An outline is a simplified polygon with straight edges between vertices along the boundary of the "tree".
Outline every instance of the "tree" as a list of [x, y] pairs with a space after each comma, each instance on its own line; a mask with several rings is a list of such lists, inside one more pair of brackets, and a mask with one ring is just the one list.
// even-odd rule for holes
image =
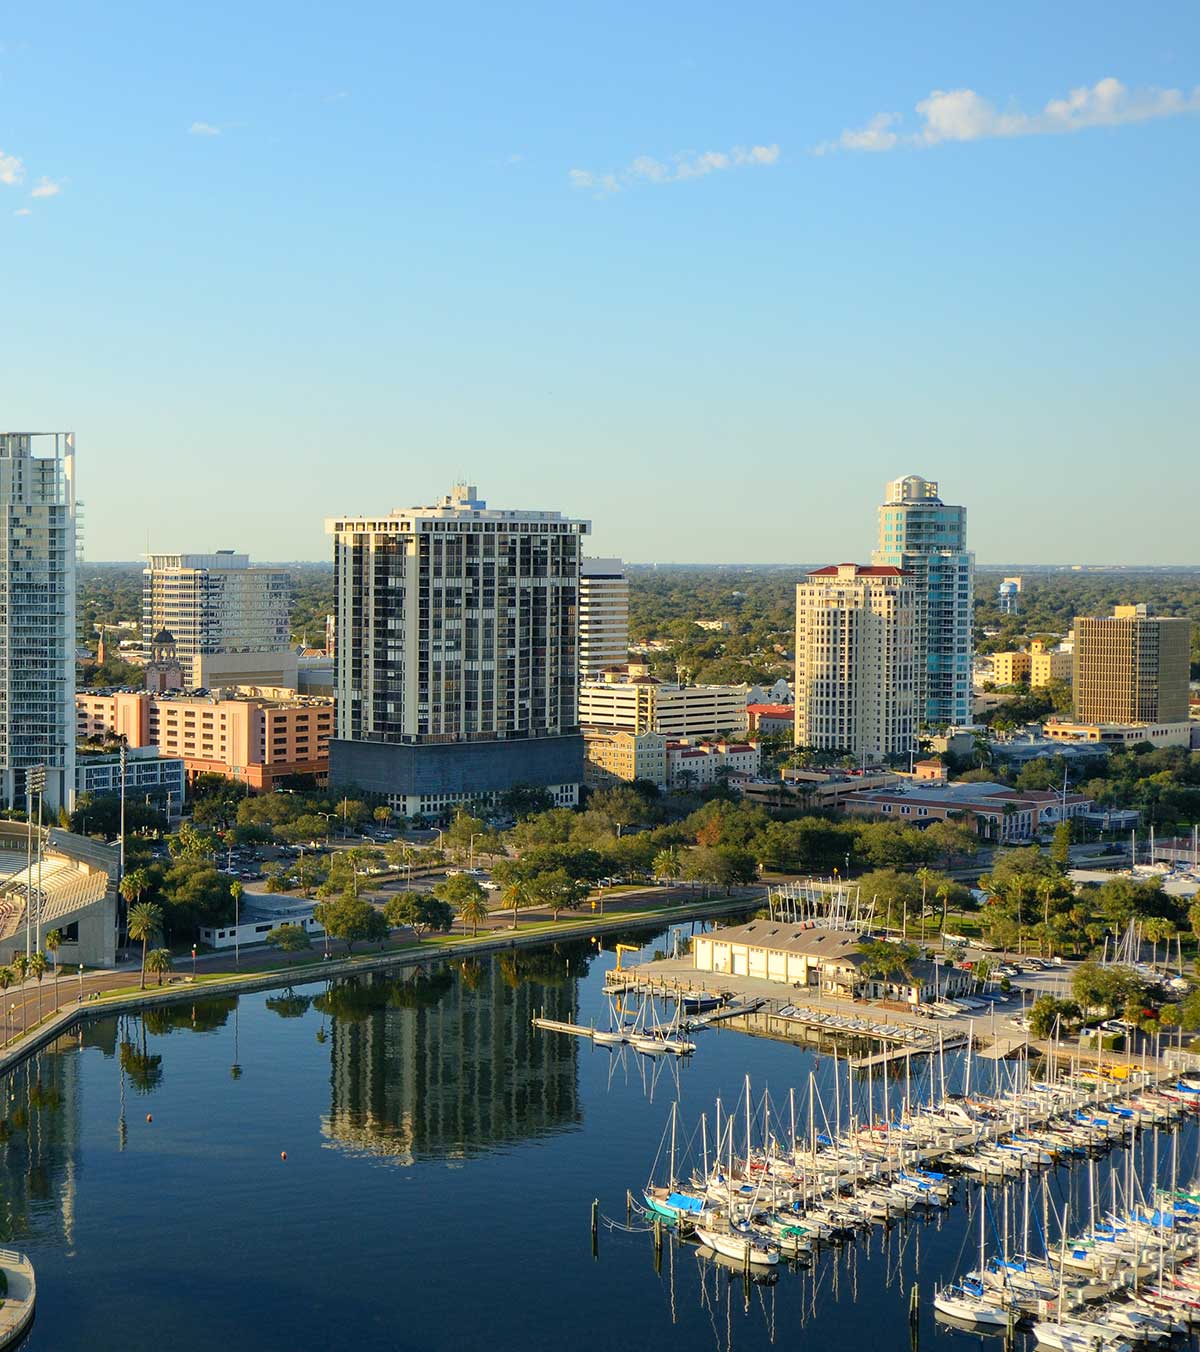
[[1083, 1016], [1077, 1001], [1059, 999], [1049, 995], [1039, 995], [1030, 1010], [1030, 1031], [1035, 1037], [1042, 1038], [1049, 1037], [1054, 1033], [1056, 1026], [1060, 1027], [1077, 1022]]
[[678, 846], [669, 846], [655, 853], [652, 864], [653, 877], [661, 881], [673, 882], [678, 880], [682, 872], [682, 862]]
[[[476, 930], [481, 920], [486, 920], [486, 904], [484, 900], [484, 890], [475, 879], [465, 874], [457, 874], [437, 883], [433, 890], [436, 897], [451, 906], [456, 913], [468, 924], [474, 924]], [[483, 905], [483, 916], [473, 922], [468, 916], [464, 908], [470, 906], [472, 915], [479, 915], [478, 905]]]
[[499, 800], [501, 810], [511, 815], [517, 822], [553, 808], [554, 804], [553, 798], [544, 787], [518, 784], [501, 794]]
[[914, 875], [900, 872], [894, 868], [871, 870], [859, 879], [860, 894], [863, 899], [874, 902], [877, 916], [882, 909], [884, 929], [891, 929], [893, 913], [898, 912], [901, 918], [901, 934], [906, 937], [908, 908], [919, 900], [920, 886]]
[[42, 1018], [42, 983], [47, 967], [45, 954], [39, 951], [33, 953], [30, 959], [29, 968], [30, 972], [35, 978], [38, 984], [38, 1020]]
[[554, 868], [535, 874], [530, 884], [533, 897], [539, 903], [549, 907], [556, 921], [562, 909], [573, 910], [580, 906], [590, 893], [591, 887], [588, 881], [573, 875], [566, 868]]
[[385, 805], [380, 805], [374, 808], [372, 815], [374, 819], [381, 827], [386, 828], [390, 821], [392, 814], [392, 807]]
[[17, 952], [13, 957], [11, 961], [11, 967], [15, 973], [17, 982], [20, 983], [24, 981], [28, 972], [29, 964], [29, 959], [25, 954]]
[[145, 869], [137, 868], [125, 874], [120, 883], [118, 891], [129, 907], [135, 905], [148, 887], [148, 876]]
[[370, 918], [376, 911], [371, 904], [348, 891], [340, 896], [321, 901], [314, 909], [314, 917], [331, 938], [340, 939], [345, 943], [347, 954], [351, 953], [355, 943], [374, 938], [377, 931], [375, 924]]
[[1145, 985], [1131, 968], [1088, 961], [1080, 964], [1072, 976], [1072, 992], [1084, 1012], [1095, 1009], [1109, 1016], [1122, 1009], [1130, 998], [1140, 999], [1145, 994]]
[[166, 973], [172, 970], [173, 960], [169, 949], [160, 947], [150, 951], [146, 956], [145, 963], [146, 970], [157, 975], [158, 979], [157, 985], [161, 987], [163, 983], [163, 978]]
[[860, 942], [857, 948], [862, 957], [857, 967], [863, 974], [885, 980], [893, 972], [909, 973], [912, 963], [918, 955], [918, 949], [912, 944], [899, 944], [877, 939], [869, 938]]
[[283, 923], [272, 928], [267, 934], [265, 940], [267, 944], [276, 948], [285, 953], [299, 952], [311, 949], [311, 939], [307, 930], [301, 924]]
[[1070, 862], [1071, 828], [1069, 821], [1063, 820], [1056, 825], [1049, 853], [1050, 858], [1060, 872], [1066, 873]]
[[14, 981], [16, 977], [12, 967], [8, 966], [0, 966], [0, 992], [5, 992]]
[[513, 926], [514, 932], [518, 926], [518, 918], [520, 906], [528, 904], [531, 896], [531, 888], [529, 880], [518, 873], [514, 873], [509, 879], [501, 893], [501, 899], [513, 912]]
[[150, 901], [130, 906], [127, 917], [127, 931], [129, 938], [142, 944], [142, 952], [140, 988], [145, 990], [146, 959], [149, 940], [161, 933], [163, 922], [163, 909]]
[[55, 974], [57, 978], [58, 966], [58, 954], [63, 941], [61, 931], [55, 928], [46, 934], [44, 941], [45, 950], [53, 957]]
[[979, 842], [977, 835], [970, 829], [951, 820], [932, 823], [924, 832], [927, 843], [941, 861], [943, 869], [951, 868], [957, 859], [971, 858], [978, 852]]
[[448, 930], [452, 922], [454, 913], [450, 905], [429, 893], [408, 893], [391, 896], [384, 905], [384, 915], [391, 926], [410, 928], [418, 941], [426, 930]]
[[442, 835], [447, 848], [455, 858], [462, 860], [468, 859], [473, 848], [473, 840], [486, 834], [486, 825], [483, 820], [470, 814], [464, 808], [459, 808], [455, 813], [450, 825]]
[[489, 913], [485, 895], [481, 888], [477, 895], [469, 895], [464, 897], [459, 906], [459, 916], [465, 925], [471, 925], [473, 938], [477, 935], [479, 925], [488, 921]]
[[376, 942], [381, 950], [389, 937], [390, 933], [390, 926], [386, 917], [381, 910], [371, 906], [365, 920], [363, 936], [364, 942]]

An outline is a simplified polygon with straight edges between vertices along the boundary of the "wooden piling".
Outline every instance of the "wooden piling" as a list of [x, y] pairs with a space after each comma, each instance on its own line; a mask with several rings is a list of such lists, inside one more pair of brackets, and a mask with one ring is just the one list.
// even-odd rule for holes
[[594, 1199], [592, 1204], [591, 1215], [591, 1237], [592, 1255], [594, 1259], [598, 1259], [598, 1234], [599, 1206], [598, 1199]]

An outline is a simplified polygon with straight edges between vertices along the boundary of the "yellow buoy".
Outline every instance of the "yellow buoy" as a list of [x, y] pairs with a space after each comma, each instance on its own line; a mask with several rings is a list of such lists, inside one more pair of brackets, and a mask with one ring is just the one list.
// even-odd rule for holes
[[281, 1160], [286, 1161], [287, 1159], [287, 1152], [282, 1150], [281, 1155]]
[[147, 1123], [152, 1123], [153, 1119], [152, 1114], [147, 1114], [146, 1119]]

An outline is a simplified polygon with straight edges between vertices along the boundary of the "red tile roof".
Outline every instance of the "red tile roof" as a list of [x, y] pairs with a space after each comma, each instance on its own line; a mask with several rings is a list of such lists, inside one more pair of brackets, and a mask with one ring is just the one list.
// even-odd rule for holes
[[841, 568], [854, 568], [855, 576], [878, 577], [897, 577], [906, 575], [904, 571], [893, 566], [866, 566], [849, 563], [844, 563], [840, 565], [831, 565], [812, 571], [807, 575], [811, 577], [832, 576], [837, 576]]

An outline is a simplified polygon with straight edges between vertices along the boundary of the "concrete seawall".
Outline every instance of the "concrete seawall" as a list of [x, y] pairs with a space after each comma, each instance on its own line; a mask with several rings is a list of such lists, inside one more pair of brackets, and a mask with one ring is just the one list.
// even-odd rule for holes
[[651, 913], [597, 915], [565, 924], [557, 930], [506, 931], [447, 944], [416, 945], [397, 951], [366, 954], [277, 969], [252, 976], [235, 976], [194, 985], [186, 980], [117, 997], [80, 1003], [57, 1012], [0, 1055], [0, 1074], [5, 1073], [83, 1022], [133, 1010], [307, 984], [337, 978], [433, 962], [460, 960], [621, 931], [654, 929], [682, 921], [714, 918], [724, 914], [755, 908], [763, 903], [763, 896], [700, 899]]

